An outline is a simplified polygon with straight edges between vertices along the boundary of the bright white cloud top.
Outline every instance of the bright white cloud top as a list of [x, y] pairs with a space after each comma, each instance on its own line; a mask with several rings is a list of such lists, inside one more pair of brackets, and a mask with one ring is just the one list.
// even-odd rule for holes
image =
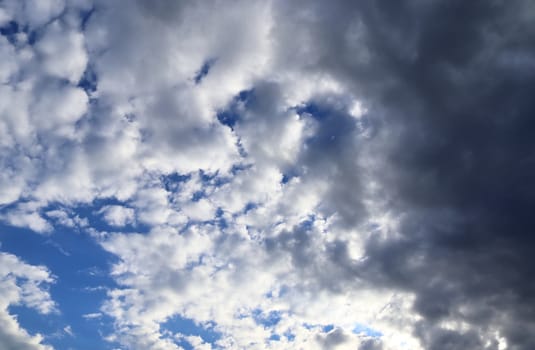
[[[0, 349], [154, 349], [384, 349], [529, 349], [535, 317], [515, 307], [530, 302], [529, 287], [519, 281], [531, 268], [513, 269], [522, 265], [524, 236], [500, 236], [513, 214], [495, 218], [505, 204], [522, 212], [530, 192], [508, 197], [494, 186], [512, 154], [520, 154], [516, 142], [500, 138], [495, 130], [519, 131], [530, 108], [519, 93], [506, 96], [504, 114], [512, 113], [511, 124], [497, 119], [490, 127], [480, 118], [502, 91], [480, 67], [496, 73], [496, 80], [530, 86], [523, 69], [533, 69], [534, 47], [512, 38], [528, 26], [535, 13], [530, 3], [519, 1], [499, 15], [491, 5], [448, 5], [440, 1], [394, 5], [384, 1], [358, 3], [329, 1], [0, 0], [0, 198], [1, 242], [16, 234], [44, 241], [39, 254], [18, 247], [21, 257], [0, 251]], [[83, 245], [70, 246], [70, 235], [102, 255], [102, 265], [69, 273], [40, 265], [59, 252], [67, 264], [87, 258]], [[101, 296], [95, 306], [74, 316], [66, 310], [65, 289], [47, 291], [46, 284], [68, 282], [76, 279], [78, 293]], [[63, 316], [62, 327], [41, 336], [38, 321], [17, 322], [17, 305]], [[99, 331], [99, 345], [80, 336], [89, 326]], [[484, 87], [472, 102], [462, 92], [475, 91], [474, 86]], [[463, 39], [455, 39], [445, 27], [458, 26]], [[447, 20], [457, 9], [463, 16], [458, 25]], [[479, 184], [475, 170], [492, 174]], [[485, 134], [475, 141], [468, 140], [474, 131]], [[452, 42], [447, 52], [435, 41]], [[501, 271], [494, 262], [507, 260]], [[514, 19], [518, 30], [506, 27]], [[485, 136], [499, 143], [488, 146]]]

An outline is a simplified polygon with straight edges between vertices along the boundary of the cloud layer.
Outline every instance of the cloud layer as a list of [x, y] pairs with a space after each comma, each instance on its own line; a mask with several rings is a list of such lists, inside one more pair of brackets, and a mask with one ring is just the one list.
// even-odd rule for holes
[[[190, 1], [10, 0], [0, 3], [0, 219], [6, 224], [52, 235], [60, 227], [68, 227], [98, 243], [101, 248], [115, 256], [109, 272], [116, 284], [104, 287], [107, 297], [89, 318], [111, 317], [114, 327], [102, 335], [111, 345], [129, 349], [297, 349], [532, 349], [535, 345], [535, 295], [531, 206], [534, 201], [533, 126], [535, 75], [535, 7], [528, 1], [343, 1]], [[10, 304], [23, 302], [41, 312], [51, 312], [55, 303], [39, 284], [54, 281], [46, 268], [27, 265], [14, 255], [2, 252], [5, 284], [4, 327], [0, 340], [15, 349], [48, 349], [41, 339], [24, 331], [7, 309]], [[21, 288], [17, 278], [28, 279]]]

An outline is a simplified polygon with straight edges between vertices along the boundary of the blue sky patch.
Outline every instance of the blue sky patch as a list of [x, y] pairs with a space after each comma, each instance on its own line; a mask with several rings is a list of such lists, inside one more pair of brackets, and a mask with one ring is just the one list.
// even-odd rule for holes
[[244, 90], [240, 92], [237, 96], [235, 96], [227, 108], [218, 112], [217, 117], [220, 123], [229, 127], [233, 130], [236, 123], [240, 121], [244, 108], [247, 108], [248, 106], [254, 98], [254, 89], [249, 90]]
[[170, 319], [160, 325], [161, 328], [169, 331], [173, 333], [179, 333], [185, 335], [189, 335], [200, 336], [205, 342], [213, 344], [219, 339], [221, 338], [221, 333], [215, 330], [215, 324], [211, 324], [201, 325], [197, 324], [194, 320], [190, 319], [177, 315]]
[[[109, 275], [109, 268], [116, 258], [105, 251], [88, 235], [59, 227], [54, 230], [53, 236], [38, 235], [29, 230], [0, 225], [0, 250], [15, 254], [24, 261], [33, 265], [46, 265], [53, 275], [57, 276], [56, 282], [50, 285], [50, 292], [52, 299], [56, 301], [59, 313], [54, 313], [47, 315], [40, 315], [35, 310], [24, 307], [11, 306], [10, 310], [16, 314], [21, 325], [32, 333], [40, 332], [47, 335], [46, 342], [55, 346], [59, 349], [66, 349], [70, 347], [81, 350], [104, 349], [112, 349], [111, 345], [103, 340], [98, 332], [109, 333], [113, 331], [111, 320], [101, 316], [98, 320], [87, 320], [83, 315], [98, 312], [102, 303], [106, 297], [106, 289], [117, 287], [116, 283]], [[65, 327], [70, 327], [74, 337], [63, 331]], [[59, 247], [49, 244], [51, 240], [57, 243]]]
[[357, 324], [353, 329], [353, 333], [358, 334], [364, 334], [371, 337], [378, 338], [384, 335], [383, 334], [383, 333], [361, 324]]
[[211, 59], [209, 60], [208, 60], [204, 63], [196, 74], [194, 78], [194, 80], [196, 84], [200, 84], [201, 82], [208, 74], [213, 65], [216, 63], [216, 59]]
[[266, 313], [260, 309], [255, 309], [252, 313], [253, 318], [257, 324], [258, 324], [265, 326], [263, 327], [270, 328], [276, 325], [281, 321], [282, 317], [282, 313], [279, 311], [271, 311], [267, 313]]
[[77, 86], [83, 89], [88, 93], [92, 93], [96, 91], [97, 89], [98, 82], [98, 78], [95, 70], [89, 64], [84, 72], [84, 73]]
[[15, 21], [8, 21], [4, 26], [0, 27], [0, 35], [5, 36], [10, 43], [14, 45], [18, 42], [17, 41], [16, 35], [20, 32], [20, 28], [19, 24]]

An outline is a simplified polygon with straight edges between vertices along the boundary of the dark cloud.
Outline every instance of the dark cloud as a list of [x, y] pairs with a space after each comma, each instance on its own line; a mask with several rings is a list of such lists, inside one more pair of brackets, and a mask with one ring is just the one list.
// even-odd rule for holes
[[[328, 5], [316, 4], [299, 11], [297, 4], [289, 4], [285, 11], [302, 13], [296, 22], [282, 25], [280, 31], [295, 30], [293, 39], [303, 42], [303, 47], [293, 53], [281, 50], [280, 57], [290, 62], [299, 60], [302, 51], [308, 55], [304, 69], [334, 76], [346, 83], [368, 108], [368, 117], [380, 120], [382, 128], [366, 147], [383, 155], [377, 159], [376, 177], [383, 187], [389, 210], [400, 215], [399, 239], [391, 240], [372, 239], [367, 244], [367, 258], [361, 267], [369, 280], [381, 286], [406, 290], [416, 294], [415, 310], [424, 318], [415, 331], [427, 349], [495, 349], [497, 344], [484, 342], [485, 336], [497, 330], [505, 337], [510, 349], [531, 349], [535, 340], [535, 283], [532, 278], [535, 268], [531, 250], [534, 243], [532, 205], [535, 201], [534, 162], [535, 101], [531, 95], [535, 88], [535, 33], [533, 4], [521, 1], [442, 1], [401, 3], [388, 1], [359, 3], [338, 1]], [[462, 332], [440, 328], [440, 321], [461, 320], [469, 325], [469, 330]], [[324, 164], [323, 156], [311, 155], [310, 163]], [[357, 217], [363, 213], [355, 201], [352, 212]], [[337, 194], [342, 204], [348, 196], [346, 192]], [[329, 148], [321, 144], [322, 155], [330, 154]], [[342, 164], [348, 164], [346, 157], [337, 157]], [[351, 170], [342, 168], [344, 175]], [[346, 187], [350, 181], [341, 181]]]
[[382, 350], [383, 348], [381, 341], [377, 339], [370, 338], [363, 341], [359, 347], [359, 350]]
[[346, 290], [348, 281], [352, 281], [356, 282], [357, 275], [356, 266], [349, 256], [346, 242], [337, 241], [324, 245], [321, 233], [310, 230], [309, 224], [305, 223], [296, 227], [291, 231], [285, 231], [274, 237], [266, 238], [264, 242], [265, 247], [272, 259], [280, 259], [282, 254], [289, 256], [293, 267], [299, 274], [299, 279], [311, 292], [318, 288], [327, 288], [333, 291], [338, 292]]
[[343, 224], [347, 226], [355, 226], [365, 216], [366, 211], [362, 202], [363, 190], [360, 166], [358, 162], [362, 138], [359, 134], [358, 124], [355, 118], [348, 114], [347, 106], [333, 104], [328, 97], [315, 99], [311, 105], [304, 109], [303, 114], [315, 120], [317, 124], [316, 132], [306, 141], [298, 163], [302, 167], [302, 171], [310, 179], [328, 181], [330, 185], [328, 190], [323, 199], [324, 204], [322, 208], [326, 215], [338, 214]]
[[463, 333], [437, 328], [431, 328], [426, 325], [421, 324], [417, 326], [417, 335], [423, 340], [422, 342], [425, 348], [431, 350], [477, 349], [498, 349], [499, 344], [495, 341], [489, 341], [485, 345], [485, 339], [482, 339], [478, 333], [474, 331], [470, 331]]
[[189, 5], [190, 1], [183, 2], [179, 2], [164, 0], [149, 1], [145, 0], [137, 0], [137, 4], [142, 12], [150, 15], [161, 20], [168, 21], [176, 21], [180, 16], [182, 11], [185, 6]]
[[319, 335], [316, 337], [317, 341], [321, 344], [323, 348], [328, 349], [335, 349], [336, 347], [345, 343], [348, 341], [348, 336], [340, 329], [335, 329], [324, 335]]

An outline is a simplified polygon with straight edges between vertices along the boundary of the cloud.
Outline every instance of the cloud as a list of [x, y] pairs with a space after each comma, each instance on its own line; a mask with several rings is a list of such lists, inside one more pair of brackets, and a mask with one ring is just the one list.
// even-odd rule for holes
[[65, 326], [67, 327], [63, 327], [65, 328], [63, 329], [65, 333], [72, 337], [74, 336], [74, 334], [71, 327], [69, 326]]
[[53, 228], [46, 219], [43, 218], [39, 212], [40, 203], [36, 202], [24, 202], [26, 203], [21, 203], [7, 213], [2, 215], [2, 219], [8, 223], [13, 226], [22, 227], [27, 227], [36, 232], [41, 233], [49, 233]]
[[43, 56], [43, 67], [45, 72], [51, 76], [66, 79], [75, 84], [77, 84], [86, 68], [88, 58], [84, 46], [84, 38], [83, 34], [77, 31], [62, 28], [61, 24], [57, 21], [47, 26], [47, 30], [35, 46], [37, 53]]
[[0, 253], [0, 318], [2, 325], [0, 332], [0, 342], [6, 349], [23, 350], [50, 350], [53, 348], [42, 343], [43, 337], [39, 334], [32, 335], [22, 328], [18, 322], [16, 317], [9, 312], [8, 307], [14, 305], [23, 305], [34, 309], [40, 313], [47, 314], [55, 310], [55, 304], [51, 299], [45, 285], [55, 282], [53, 278], [45, 267], [26, 264], [14, 255], [3, 252]]
[[77, 215], [62, 209], [53, 209], [55, 210], [50, 210], [46, 212], [46, 216], [51, 219], [55, 220], [56, 224], [72, 228], [87, 227], [89, 224], [87, 218], [81, 218]]
[[83, 318], [90, 320], [91, 319], [97, 319], [101, 317], [103, 315], [100, 313], [91, 313], [82, 315], [83, 317]]
[[[115, 256], [110, 273], [117, 285], [109, 288], [102, 308], [85, 317], [111, 316], [115, 329], [106, 339], [130, 349], [178, 349], [184, 341], [194, 347], [254, 348], [469, 349], [530, 349], [535, 344], [531, 247], [531, 204], [533, 200], [533, 104], [530, 92], [534, 89], [533, 6], [527, 1], [415, 1], [411, 3], [330, 1], [240, 1], [230, 4], [218, 1], [173, 3], [166, 1], [4, 1], [0, 7], [0, 81], [0, 219], [7, 224], [50, 234], [56, 225], [87, 230], [102, 248]], [[76, 211], [88, 209], [121, 233], [102, 232]], [[178, 316], [192, 321], [200, 335], [173, 328], [169, 322]], [[21, 338], [41, 342], [25, 333], [8, 312], [3, 316]], [[211, 342], [202, 331], [219, 334]]]
[[132, 224], [135, 219], [135, 213], [133, 209], [117, 205], [110, 205], [102, 207], [99, 211], [99, 213], [102, 214], [104, 219], [109, 225], [119, 227], [124, 226], [128, 224]]
[[46, 24], [55, 17], [60, 15], [65, 8], [65, 0], [47, 0], [43, 1], [31, 0], [26, 0], [21, 2], [9, 1], [2, 5], [7, 18], [20, 20], [23, 23], [28, 24], [33, 27], [39, 27]]

